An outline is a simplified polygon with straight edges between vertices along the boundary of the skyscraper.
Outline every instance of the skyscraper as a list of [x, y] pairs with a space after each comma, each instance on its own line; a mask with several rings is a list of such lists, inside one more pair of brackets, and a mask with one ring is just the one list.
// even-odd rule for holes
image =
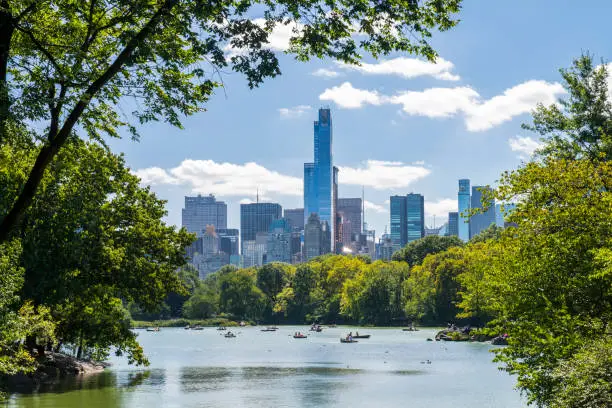
[[317, 195], [315, 179], [315, 167], [314, 163], [304, 163], [304, 185], [303, 189], [304, 193], [304, 207], [303, 211], [304, 225], [306, 225], [309, 217], [312, 212], [317, 213]]
[[[470, 238], [477, 235], [482, 231], [488, 228], [491, 224], [495, 224], [496, 220], [495, 213], [495, 204], [493, 199], [489, 198], [486, 203], [487, 207], [486, 211], [477, 213], [472, 216], [469, 221], [470, 229]], [[491, 188], [487, 186], [472, 186], [471, 207], [473, 209], [483, 209], [483, 194], [486, 198], [485, 192], [492, 192]]]
[[332, 250], [335, 250], [337, 254], [342, 248], [342, 217], [338, 215], [337, 208], [338, 210], [338, 179], [339, 169], [335, 166], [333, 166], [333, 172], [332, 195], [332, 217], [334, 224], [331, 233], [332, 233], [333, 241], [331, 244]]
[[405, 196], [390, 196], [390, 227], [391, 229], [390, 234], [391, 242], [395, 251], [396, 251], [406, 245], [407, 241], [407, 225], [405, 221], [406, 207], [406, 201]]
[[390, 196], [390, 213], [391, 235], [390, 233], [391, 243], [396, 251], [410, 242], [425, 237], [424, 198], [421, 194], [414, 194], [412, 193], [405, 196]]
[[411, 242], [423, 238], [425, 234], [424, 205], [424, 197], [420, 194], [415, 194], [411, 193], [406, 196], [406, 212], [407, 234], [407, 242]]
[[296, 209], [284, 209], [284, 216], [289, 222], [292, 230], [296, 231], [300, 231], [304, 229], [304, 208], [298, 208]]
[[284, 218], [272, 221], [269, 229], [267, 238], [266, 259], [265, 263], [278, 262], [291, 263], [292, 257], [291, 236], [292, 238], [291, 226], [288, 220]]
[[280, 204], [272, 203], [252, 203], [250, 204], [241, 204], [240, 211], [240, 236], [242, 252], [244, 253], [245, 243], [247, 241], [253, 241], [257, 238], [257, 233], [267, 233], [272, 222], [282, 217], [282, 208]]
[[467, 242], [470, 238], [470, 229], [469, 218], [467, 214], [470, 208], [470, 179], [460, 179], [458, 183], [458, 211], [459, 215], [458, 222], [458, 235], [460, 239]]
[[323, 248], [327, 252], [332, 252], [335, 239], [335, 228], [336, 220], [334, 200], [335, 184], [337, 185], [337, 169], [334, 169], [333, 162], [332, 146], [333, 138], [331, 113], [329, 108], [321, 108], [318, 113], [318, 121], [314, 121], [314, 163], [304, 163], [304, 217], [306, 223], [312, 213], [317, 214], [324, 230], [328, 231], [330, 235], [329, 244], [329, 249]]
[[322, 246], [323, 237], [322, 224], [317, 213], [312, 213], [309, 217], [304, 230], [304, 246], [303, 253], [305, 262], [306, 261], [323, 254], [321, 246]]
[[344, 224], [351, 227], [348, 232], [350, 235], [352, 240], [362, 232], [362, 198], [339, 198], [338, 203], [337, 212], [342, 213], [343, 223]]
[[199, 236], [203, 235], [208, 225], [212, 225], [217, 229], [227, 229], [227, 206], [225, 202], [217, 200], [212, 194], [207, 196], [185, 197], [185, 207], [182, 211], [182, 224], [190, 233], [195, 233]]
[[459, 221], [458, 212], [449, 212], [448, 215], [448, 229], [447, 236], [458, 236], [458, 223]]
[[219, 237], [220, 241], [219, 248], [220, 246], [220, 251], [225, 253], [231, 256], [239, 255], [239, 229], [217, 229], [216, 232]]

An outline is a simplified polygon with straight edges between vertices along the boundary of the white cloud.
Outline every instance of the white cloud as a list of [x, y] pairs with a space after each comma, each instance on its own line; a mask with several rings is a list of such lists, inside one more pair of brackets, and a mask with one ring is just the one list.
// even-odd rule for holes
[[304, 114], [309, 112], [312, 108], [311, 106], [307, 105], [298, 105], [298, 106], [287, 108], [279, 108], [278, 110], [280, 114], [281, 117], [286, 118], [297, 118], [303, 116]]
[[328, 69], [324, 68], [321, 68], [311, 73], [311, 75], [330, 79], [332, 78], [336, 78], [343, 75], [342, 73]]
[[343, 108], [359, 108], [365, 105], [397, 104], [402, 106], [402, 111], [407, 114], [435, 118], [451, 117], [462, 114], [468, 131], [482, 131], [487, 130], [509, 120], [518, 115], [529, 112], [536, 107], [537, 103], [551, 104], [556, 102], [557, 97], [565, 93], [561, 84], [532, 80], [515, 86], [506, 90], [501, 94], [487, 100], [483, 100], [477, 91], [469, 87], [439, 88], [431, 88], [420, 91], [403, 91], [391, 96], [382, 95], [375, 91], [364, 90], [355, 88], [347, 81], [340, 86], [327, 89], [318, 97], [322, 100], [330, 100]]
[[456, 87], [454, 88], [432, 88], [421, 91], [405, 91], [387, 99], [390, 103], [402, 105], [402, 111], [410, 115], [424, 116], [435, 118], [449, 117], [467, 109], [476, 104], [479, 96], [477, 92], [468, 87]]
[[164, 169], [157, 167], [151, 167], [144, 169], [134, 171], [134, 174], [141, 179], [142, 184], [152, 185], [169, 184], [180, 184], [180, 180], [176, 179], [168, 174]]
[[193, 193], [206, 194], [214, 194], [222, 196], [242, 196], [255, 194], [258, 188], [260, 196], [265, 196], [271, 193], [286, 195], [298, 196], [302, 194], [303, 183], [301, 178], [284, 175], [268, 169], [254, 162], [242, 164], [220, 163], [210, 160], [198, 160], [186, 159], [178, 166], [167, 171], [156, 167], [139, 170], [134, 173], [141, 177], [143, 184], [181, 184], [189, 186]]
[[378, 213], [386, 213], [389, 211], [384, 206], [373, 203], [369, 201], [365, 200], [364, 202], [364, 206], [366, 210], [371, 210]]
[[366, 104], [379, 105], [384, 101], [376, 91], [361, 90], [353, 87], [350, 82], [344, 82], [342, 85], [333, 87], [325, 90], [319, 97], [320, 100], [329, 100], [334, 102], [341, 107], [350, 109], [359, 108]]
[[549, 105], [553, 104], [557, 101], [557, 97], [566, 92], [560, 83], [550, 83], [543, 81], [535, 80], [531, 80], [515, 86], [504, 91], [502, 95], [496, 96], [482, 103], [473, 105], [466, 110], [467, 115], [466, 120], [467, 129], [471, 131], [477, 131], [486, 130], [509, 120], [518, 115], [529, 112], [535, 108], [538, 103]]
[[518, 152], [523, 156], [531, 156], [538, 148], [542, 147], [543, 144], [530, 137], [523, 137], [517, 135], [517, 136], [508, 140], [509, 145], [512, 151]]
[[[269, 199], [272, 195], [299, 196], [303, 195], [303, 181], [301, 177], [288, 176], [266, 168], [253, 162], [243, 164], [221, 163], [210, 160], [201, 160], [185, 159], [176, 167], [167, 170], [157, 167], [141, 169], [133, 172], [142, 179], [142, 184], [159, 185], [184, 185], [193, 193], [200, 194], [213, 194], [221, 196], [243, 196], [243, 201], [252, 199], [258, 190], [260, 198]], [[373, 160], [368, 160], [362, 168], [340, 167], [340, 183], [346, 185], [368, 186], [379, 190], [406, 187], [418, 180], [430, 174], [430, 170], [420, 166], [411, 165], [400, 162], [389, 162]], [[372, 205], [371, 209], [376, 210]]]
[[417, 166], [401, 163], [403, 162], [389, 162], [373, 160], [368, 160], [363, 168], [340, 167], [339, 179], [339, 183], [366, 186], [381, 190], [386, 189], [403, 188], [409, 186], [414, 182], [429, 175], [431, 171], [421, 166]]
[[344, 69], [355, 70], [364, 74], [394, 75], [409, 79], [421, 76], [431, 76], [441, 80], [456, 81], [461, 78], [451, 72], [454, 66], [451, 62], [440, 58], [434, 63], [413, 58], [401, 57], [381, 61], [374, 64], [364, 63], [358, 66], [337, 62], [338, 66]]
[[[297, 23], [293, 23], [289, 24], [276, 24], [271, 33], [268, 34], [268, 44], [263, 47], [275, 51], [286, 51], [290, 45], [290, 39], [298, 35], [303, 28], [303, 24]], [[230, 56], [245, 53], [244, 49], [234, 47], [229, 43], [224, 49]], [[263, 28], [265, 27], [265, 19], [261, 18], [252, 19], [252, 22]]]
[[449, 212], [454, 212], [458, 211], [458, 204], [456, 199], [445, 198], [437, 201], [425, 201], [425, 212], [427, 216], [447, 217]]

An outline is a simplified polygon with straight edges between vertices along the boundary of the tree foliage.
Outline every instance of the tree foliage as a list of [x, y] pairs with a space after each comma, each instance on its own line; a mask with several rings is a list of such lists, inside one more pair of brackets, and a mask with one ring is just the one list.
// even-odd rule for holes
[[[181, 294], [187, 293], [175, 271], [185, 263], [184, 248], [194, 239], [191, 235], [164, 224], [161, 218], [166, 214], [163, 201], [159, 200], [148, 189], [139, 186], [139, 180], [125, 167], [122, 157], [113, 155], [98, 145], [74, 138], [51, 165], [53, 169], [42, 181], [42, 187], [20, 225], [21, 251], [17, 265], [23, 273], [17, 293], [22, 302], [31, 301], [32, 310], [39, 314], [46, 310], [50, 311], [59, 345], [73, 346], [78, 357], [91, 354], [104, 355], [113, 345], [119, 353], [126, 351], [131, 362], [146, 363], [143, 352], [130, 328], [130, 317], [124, 307], [124, 302], [131, 302], [144, 310], [155, 310], [170, 292]], [[19, 184], [9, 182], [22, 176], [20, 170], [33, 160], [39, 147], [21, 151], [5, 144], [1, 153], [11, 161], [1, 163], [2, 187], [6, 192]], [[24, 347], [40, 351], [50, 347], [43, 336], [27, 334]]]
[[569, 69], [560, 70], [568, 96], [566, 99], [560, 99], [558, 104], [547, 106], [539, 105], [533, 113], [533, 124], [523, 126], [540, 134], [545, 144], [539, 151], [541, 157], [551, 157], [570, 160], [579, 159], [597, 160], [601, 159], [612, 160], [612, 100], [609, 85], [609, 73], [606, 64], [596, 65], [591, 55], [584, 55], [574, 61], [573, 66]]
[[446, 236], [430, 235], [420, 239], [416, 240], [409, 243], [403, 248], [393, 254], [392, 259], [396, 261], [402, 261], [406, 262], [412, 266], [421, 264], [427, 255], [442, 252], [454, 246], [462, 246], [463, 242], [456, 236]]

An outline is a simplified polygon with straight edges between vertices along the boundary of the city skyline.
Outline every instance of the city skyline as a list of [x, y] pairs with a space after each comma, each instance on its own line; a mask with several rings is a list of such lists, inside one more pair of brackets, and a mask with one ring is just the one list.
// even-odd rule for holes
[[[383, 62], [365, 58], [361, 67], [348, 68], [326, 59], [300, 63], [281, 53], [287, 43], [275, 37], [283, 74], [254, 90], [248, 89], [241, 75], [223, 74], [224, 87], [206, 105], [207, 111], [186, 119], [182, 131], [160, 122], [142, 126], [139, 144], [129, 139], [108, 141], [113, 150], [125, 152], [127, 164], [162, 198], [168, 200], [168, 223], [180, 225], [183, 196], [212, 193], [228, 204], [228, 227], [239, 227], [239, 202], [255, 202], [258, 187], [261, 200], [278, 202], [287, 208], [302, 208], [303, 163], [312, 161], [312, 123], [320, 106], [331, 106], [334, 123], [334, 164], [339, 167], [339, 197], [361, 197], [361, 186], [365, 185], [365, 218], [379, 236], [389, 224], [388, 200], [391, 195], [417, 192], [425, 196], [426, 225], [431, 226], [451, 210], [457, 196], [457, 179], [464, 178], [493, 186], [503, 172], [518, 167], [538, 144], [538, 136], [521, 128], [521, 124], [530, 121], [529, 111], [538, 102], [550, 103], [563, 94], [558, 68], [568, 68], [573, 59], [584, 51], [584, 43], [596, 58], [610, 59], [609, 46], [598, 20], [612, 11], [612, 3], [598, 2], [565, 14], [549, 13], [563, 8], [556, 2], [545, 0], [536, 3], [521, 0], [512, 3], [494, 2], [466, 3], [461, 12], [461, 23], [450, 32], [435, 36], [432, 43], [442, 59], [434, 65], [408, 54], [396, 54], [382, 57]], [[593, 22], [583, 29], [571, 32], [565, 28], [573, 25], [577, 19]], [[546, 46], [533, 47], [533, 38], [546, 38]], [[517, 30], [512, 22], [521, 20], [521, 29]]]

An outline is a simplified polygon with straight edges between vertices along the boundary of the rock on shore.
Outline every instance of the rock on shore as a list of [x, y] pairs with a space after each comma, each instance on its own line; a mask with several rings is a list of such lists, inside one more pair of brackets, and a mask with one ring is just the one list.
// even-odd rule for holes
[[18, 374], [8, 379], [9, 384], [16, 386], [24, 386], [40, 384], [48, 384], [67, 377], [89, 375], [103, 372], [105, 368], [109, 366], [108, 364], [79, 360], [71, 356], [59, 353], [46, 352], [45, 357], [39, 359], [39, 368], [33, 373], [28, 375]]

